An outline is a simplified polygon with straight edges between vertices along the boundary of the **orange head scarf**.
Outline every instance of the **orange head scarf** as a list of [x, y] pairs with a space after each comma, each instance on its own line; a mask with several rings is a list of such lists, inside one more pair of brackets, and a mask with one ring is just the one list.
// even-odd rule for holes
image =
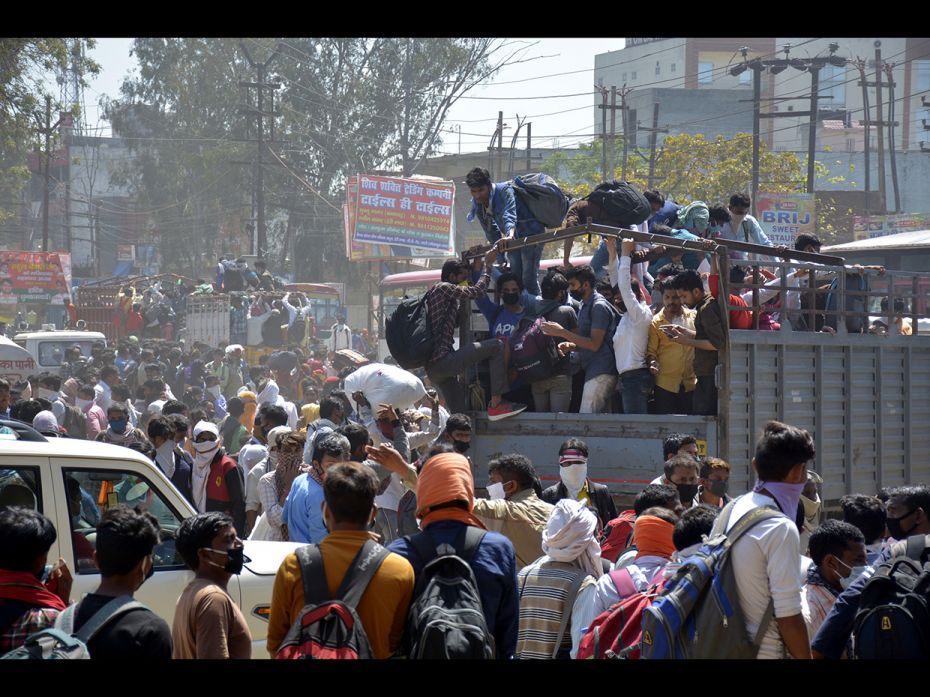
[[646, 515], [636, 519], [633, 534], [633, 542], [637, 550], [637, 558], [644, 556], [658, 556], [670, 559], [676, 548], [672, 542], [673, 524], [654, 516]]
[[[474, 526], [485, 528], [484, 524], [472, 513], [474, 502], [474, 483], [470, 465], [465, 457], [457, 453], [442, 453], [429, 459], [422, 468], [417, 481], [417, 516], [421, 518], [421, 529], [434, 522], [442, 520], [455, 520]], [[462, 501], [467, 503], [467, 510], [454, 506], [433, 510], [436, 506], [453, 501]]]
[[243, 413], [239, 418], [240, 424], [248, 430], [250, 434], [252, 433], [255, 417], [257, 410], [257, 397], [255, 393], [251, 391], [243, 391], [237, 395], [244, 402], [244, 409]]

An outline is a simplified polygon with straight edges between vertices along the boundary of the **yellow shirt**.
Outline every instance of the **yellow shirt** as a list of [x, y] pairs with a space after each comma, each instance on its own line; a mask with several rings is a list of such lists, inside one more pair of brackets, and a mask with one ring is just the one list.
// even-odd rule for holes
[[[375, 659], [389, 658], [399, 648], [414, 588], [415, 580], [413, 568], [407, 560], [392, 552], [385, 558], [361, 599], [356, 609], [370, 643]], [[305, 604], [300, 566], [295, 553], [291, 553], [284, 560], [278, 570], [274, 584], [267, 640], [267, 648], [272, 658]], [[327, 535], [319, 546], [324, 560], [324, 569], [330, 593], [335, 594], [358, 551], [369, 537], [365, 531], [336, 531]]]
[[675, 323], [694, 331], [694, 321], [697, 311], [682, 307], [684, 315], [673, 322], [667, 319], [664, 308], [655, 315], [650, 326], [646, 353], [647, 357], [655, 357], [659, 363], [659, 372], [656, 376], [656, 385], [664, 390], [677, 394], [682, 383], [687, 392], [694, 390], [697, 381], [693, 367], [694, 349], [674, 342], [658, 327], [662, 325]]

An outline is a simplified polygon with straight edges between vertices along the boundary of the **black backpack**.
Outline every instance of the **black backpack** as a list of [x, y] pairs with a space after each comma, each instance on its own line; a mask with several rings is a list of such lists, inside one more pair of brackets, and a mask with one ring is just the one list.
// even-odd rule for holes
[[639, 189], [628, 182], [613, 180], [600, 184], [585, 198], [604, 209], [606, 215], [612, 222], [621, 227], [626, 227], [642, 223], [650, 217], [652, 213], [650, 204]]
[[[407, 630], [408, 658], [415, 659], [490, 659], [495, 657], [494, 639], [488, 629], [475, 576], [469, 563], [487, 532], [475, 527], [467, 526], [455, 548], [447, 544], [436, 546], [427, 531], [404, 537], [425, 564], [419, 577], [408, 617]], [[457, 553], [457, 547], [463, 550], [461, 554]]]
[[298, 316], [289, 327], [287, 340], [289, 344], [299, 344], [304, 340], [306, 332], [306, 322], [303, 316]]
[[302, 577], [305, 604], [275, 654], [275, 659], [373, 659], [369, 641], [356, 610], [368, 586], [389, 553], [384, 547], [368, 539], [356, 555], [334, 597], [330, 599], [322, 555], [317, 545], [306, 545], [296, 550]]
[[879, 565], [862, 589], [858, 611], [854, 621], [853, 636], [855, 657], [865, 659], [930, 659], [930, 612], [927, 607], [930, 602], [930, 564], [922, 561], [926, 548], [926, 535], [916, 535], [908, 538], [905, 544], [905, 556], [896, 555]]
[[411, 298], [405, 297], [386, 321], [385, 336], [390, 354], [400, 367], [408, 370], [423, 367], [427, 364], [432, 356], [434, 341], [428, 310], [428, 296], [431, 290], [421, 295]]
[[223, 288], [225, 292], [240, 291], [244, 290], [244, 283], [242, 274], [235, 264], [228, 265], [224, 264], [223, 283]]
[[569, 198], [561, 189], [552, 177], [546, 174], [534, 173], [515, 177], [512, 181], [512, 186], [515, 196], [519, 197], [534, 218], [548, 228], [556, 228], [562, 225], [568, 210]]

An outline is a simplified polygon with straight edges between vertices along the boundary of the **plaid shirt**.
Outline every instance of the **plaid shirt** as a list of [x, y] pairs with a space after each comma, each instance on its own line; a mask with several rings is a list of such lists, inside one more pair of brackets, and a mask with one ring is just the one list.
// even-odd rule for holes
[[428, 293], [427, 303], [434, 343], [434, 348], [430, 362], [435, 362], [452, 352], [454, 334], [460, 301], [466, 299], [476, 299], [485, 296], [490, 277], [486, 270], [475, 285], [465, 286], [459, 286], [446, 282], [440, 282], [434, 285]]
[[36, 632], [52, 627], [60, 611], [50, 608], [33, 608], [26, 611], [24, 615], [7, 630], [4, 634], [0, 635], [0, 655], [20, 647], [24, 644], [27, 637]]
[[230, 310], [230, 320], [231, 324], [230, 333], [234, 336], [238, 336], [247, 334], [247, 313], [245, 307], [232, 307]]

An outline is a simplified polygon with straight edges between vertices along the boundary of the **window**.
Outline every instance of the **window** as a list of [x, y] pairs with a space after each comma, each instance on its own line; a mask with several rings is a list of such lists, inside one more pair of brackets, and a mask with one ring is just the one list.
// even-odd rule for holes
[[845, 108], [846, 70], [846, 66], [841, 66], [826, 65], [820, 70], [819, 98], [828, 98], [820, 102], [819, 109], [828, 109], [841, 110]]
[[739, 74], [739, 84], [744, 85], [750, 85], [752, 82], [753, 71], [748, 69]]
[[672, 73], [676, 73], [676, 63], [672, 62], [670, 66], [670, 72]]
[[713, 82], [713, 72], [714, 66], [712, 62], [699, 62], [698, 81], [701, 84], [708, 84]]
[[38, 362], [41, 367], [57, 367], [61, 365], [63, 359], [64, 351], [72, 346], [76, 346], [80, 347], [82, 355], [86, 358], [90, 357], [93, 343], [92, 341], [83, 341], [70, 340], [66, 341], [40, 341], [38, 344]]
[[632, 71], [631, 78], [634, 82], [637, 78], [637, 71]]
[[914, 77], [914, 86], [911, 93], [915, 93], [930, 90], [930, 60], [918, 60], [913, 63]]
[[625, 83], [626, 83], [627, 79], [627, 74], [628, 73], [624, 72], [622, 74], [622, 82]]
[[176, 551], [174, 539], [182, 518], [147, 479], [137, 473], [112, 470], [66, 470], [63, 473], [70, 514], [72, 550], [74, 554], [74, 569], [80, 574], [90, 574], [98, 572], [93, 557], [96, 540], [96, 527], [103, 512], [120, 504], [126, 504], [133, 508], [137, 507], [154, 515], [159, 522], [163, 541], [154, 548], [155, 570], [184, 568], [183, 561]]
[[0, 468], [0, 510], [16, 506], [43, 512], [39, 472], [34, 468], [22, 467]]
[[657, 76], [661, 74], [660, 65], [660, 64], [657, 60], [655, 67], [655, 75], [657, 75]]

